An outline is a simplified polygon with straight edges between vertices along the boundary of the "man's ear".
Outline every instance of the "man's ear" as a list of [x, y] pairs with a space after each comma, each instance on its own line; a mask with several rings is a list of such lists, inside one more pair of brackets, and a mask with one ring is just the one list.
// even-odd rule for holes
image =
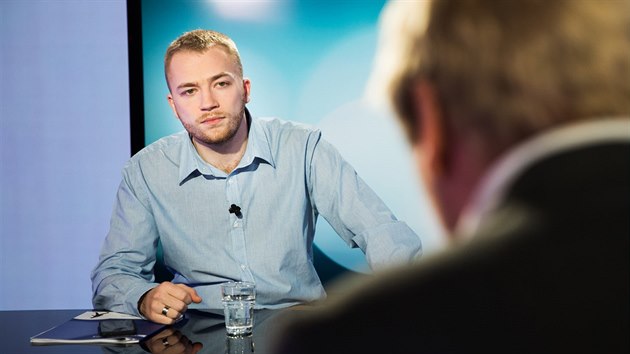
[[443, 112], [435, 89], [433, 85], [426, 81], [419, 81], [414, 87], [411, 92], [415, 106], [414, 111], [417, 122], [416, 126], [419, 131], [417, 131], [418, 145], [421, 146], [423, 161], [425, 169], [429, 169], [434, 176], [442, 176], [448, 171], [447, 130], [444, 122]]
[[167, 96], [167, 98], [169, 105], [173, 111], [174, 115], [179, 119], [179, 118], [175, 105], [172, 95], [172, 94], [169, 93]]
[[251, 82], [250, 79], [246, 78], [243, 79], [244, 98], [244, 103], [249, 103], [250, 99]]

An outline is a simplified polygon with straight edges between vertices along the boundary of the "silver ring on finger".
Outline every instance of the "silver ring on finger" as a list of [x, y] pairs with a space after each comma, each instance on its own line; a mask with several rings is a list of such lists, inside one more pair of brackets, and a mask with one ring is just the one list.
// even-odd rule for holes
[[169, 306], [165, 305], [162, 310], [162, 312], [161, 310], [162, 315], [167, 316], [168, 312], [170, 308]]

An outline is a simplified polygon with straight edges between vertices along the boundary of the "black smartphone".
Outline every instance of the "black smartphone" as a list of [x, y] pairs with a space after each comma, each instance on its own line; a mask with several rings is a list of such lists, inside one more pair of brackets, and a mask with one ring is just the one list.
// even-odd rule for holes
[[99, 335], [102, 337], [117, 337], [136, 334], [136, 329], [134, 321], [129, 319], [123, 320], [103, 320], [99, 321]]

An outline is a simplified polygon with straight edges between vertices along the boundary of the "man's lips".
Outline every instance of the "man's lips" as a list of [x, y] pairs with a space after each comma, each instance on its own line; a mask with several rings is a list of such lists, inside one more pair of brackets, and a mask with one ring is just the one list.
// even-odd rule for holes
[[215, 124], [224, 119], [226, 117], [222, 116], [212, 116], [210, 117], [206, 117], [202, 119], [200, 123], [203, 124]]

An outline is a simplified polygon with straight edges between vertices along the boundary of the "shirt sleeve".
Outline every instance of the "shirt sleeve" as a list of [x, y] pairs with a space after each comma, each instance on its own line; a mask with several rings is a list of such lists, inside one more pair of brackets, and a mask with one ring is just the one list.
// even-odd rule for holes
[[132, 175], [126, 168], [123, 172], [123, 179], [119, 187], [112, 215], [109, 232], [105, 240], [100, 254], [98, 264], [92, 272], [93, 308], [140, 315], [137, 308], [137, 302], [144, 293], [155, 286], [154, 280], [153, 269], [155, 262], [158, 237], [153, 215], [145, 201], [146, 193], [141, 183], [134, 183]]
[[345, 161], [334, 147], [322, 138], [320, 131], [310, 135], [307, 147], [308, 161], [307, 173], [311, 198], [316, 211], [325, 218], [342, 239], [351, 247], [358, 247], [365, 253], [367, 261], [373, 270], [411, 262], [422, 254], [421, 238], [405, 223], [398, 220], [384, 203], [376, 194], [357, 174], [353, 167]]

